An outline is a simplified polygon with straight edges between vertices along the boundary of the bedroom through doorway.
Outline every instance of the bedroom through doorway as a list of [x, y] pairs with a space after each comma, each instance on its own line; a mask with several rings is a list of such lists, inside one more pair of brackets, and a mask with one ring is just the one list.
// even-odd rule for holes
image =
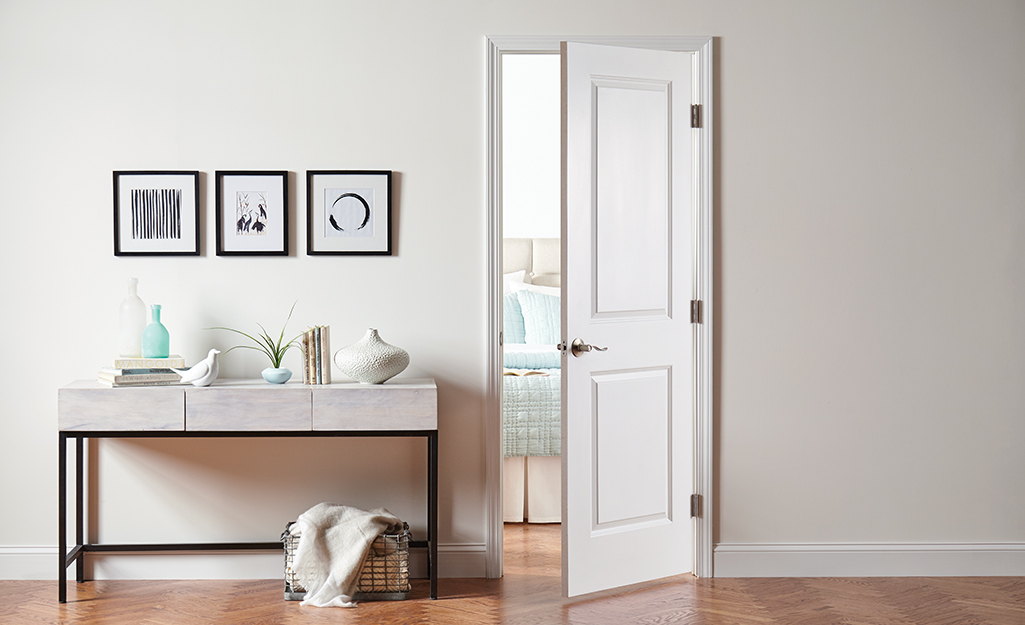
[[[561, 479], [561, 356], [557, 346], [561, 339], [561, 108], [560, 55], [548, 53], [513, 53], [501, 55], [501, 187], [503, 296], [502, 300], [503, 374], [502, 380], [503, 514], [507, 537], [510, 531], [529, 533], [530, 526], [561, 524], [562, 504]], [[558, 539], [544, 551], [561, 550]], [[549, 532], [531, 535], [558, 536]]]

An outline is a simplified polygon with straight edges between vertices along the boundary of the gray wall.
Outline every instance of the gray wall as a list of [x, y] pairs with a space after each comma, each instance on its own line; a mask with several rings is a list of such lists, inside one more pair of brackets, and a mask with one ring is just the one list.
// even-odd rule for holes
[[[336, 348], [355, 341], [371, 326], [412, 354], [409, 374], [437, 377], [440, 389], [443, 574], [482, 575], [484, 531], [483, 429], [485, 282], [485, 36], [533, 34], [705, 34], [717, 36], [716, 277], [717, 542], [725, 544], [885, 543], [1025, 544], [1025, 383], [1025, 5], [1021, 2], [607, 1], [289, 2], [4, 2], [0, 3], [0, 255], [6, 352], [0, 370], [0, 577], [51, 576], [56, 529], [56, 387], [91, 376], [115, 354], [118, 306], [127, 277], [138, 276], [146, 303], [162, 303], [174, 350], [194, 361], [231, 338], [203, 327], [277, 325], [297, 299], [293, 328], [330, 323]], [[94, 449], [102, 540], [265, 540], [306, 507], [322, 500], [390, 508], [422, 530], [421, 445], [397, 441], [107, 442]], [[388, 258], [223, 258], [214, 256], [213, 171], [251, 168], [295, 171], [293, 232], [304, 232], [306, 169], [391, 169], [397, 172], [396, 256]], [[111, 250], [111, 170], [194, 169], [205, 172], [202, 258], [115, 258]], [[279, 560], [140, 558], [101, 561], [98, 575], [273, 577]], [[223, 360], [224, 377], [254, 377], [265, 365], [253, 353], [235, 351]], [[293, 235], [292, 249], [305, 248], [304, 235]]]

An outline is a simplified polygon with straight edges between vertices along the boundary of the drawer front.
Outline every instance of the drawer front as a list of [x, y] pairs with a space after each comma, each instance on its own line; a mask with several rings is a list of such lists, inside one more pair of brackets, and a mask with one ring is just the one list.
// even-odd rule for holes
[[386, 386], [351, 386], [338, 389], [328, 387], [316, 389], [313, 396], [313, 426], [315, 430], [437, 430], [437, 388], [390, 388]]
[[181, 387], [102, 388], [62, 388], [58, 390], [58, 424], [61, 431], [140, 431], [145, 430], [168, 431], [183, 431], [185, 427], [185, 389]]
[[216, 386], [206, 388], [196, 387], [188, 390], [186, 396], [186, 431], [309, 431], [312, 427], [311, 394], [309, 388], [225, 388]]

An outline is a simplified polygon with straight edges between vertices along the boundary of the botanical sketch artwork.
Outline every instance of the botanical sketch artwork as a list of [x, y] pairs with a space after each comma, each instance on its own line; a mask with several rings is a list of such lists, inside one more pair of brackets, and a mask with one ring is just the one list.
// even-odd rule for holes
[[325, 189], [325, 237], [374, 237], [374, 188], [349, 188], [347, 189]]
[[268, 192], [264, 191], [251, 191], [247, 192], [236, 191], [236, 235], [242, 236], [259, 235], [266, 235], [268, 225], [267, 202]]
[[141, 240], [182, 239], [182, 189], [132, 189], [131, 194], [131, 224], [132, 238]]

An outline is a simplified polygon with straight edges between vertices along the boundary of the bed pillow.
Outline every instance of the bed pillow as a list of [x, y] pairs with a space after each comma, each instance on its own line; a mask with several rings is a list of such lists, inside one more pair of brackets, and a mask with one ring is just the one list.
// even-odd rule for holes
[[556, 345], [505, 344], [503, 352], [503, 363], [505, 368], [512, 369], [534, 370], [555, 369], [561, 368], [561, 354]]
[[509, 284], [514, 292], [527, 291], [549, 295], [558, 297], [561, 296], [561, 288], [544, 286], [523, 282], [510, 282]]
[[503, 332], [504, 344], [515, 343], [521, 344], [525, 342], [525, 329], [524, 320], [520, 304], [517, 295], [513, 293], [503, 296]]
[[556, 345], [561, 341], [561, 306], [559, 297], [524, 289], [516, 292], [514, 296], [518, 298], [523, 318], [526, 344]]
[[523, 284], [525, 277], [525, 270], [519, 270], [519, 271], [503, 274], [503, 293], [504, 295], [512, 293], [514, 284]]

